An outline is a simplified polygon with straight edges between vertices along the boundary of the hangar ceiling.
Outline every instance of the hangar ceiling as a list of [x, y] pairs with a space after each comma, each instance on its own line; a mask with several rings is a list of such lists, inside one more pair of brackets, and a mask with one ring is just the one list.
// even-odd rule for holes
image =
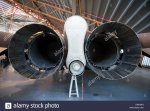
[[150, 32], [150, 0], [73, 0], [24, 0], [5, 0], [13, 6], [14, 6], [35, 17], [42, 19], [46, 24], [50, 26], [54, 29], [60, 31], [58, 32], [63, 33], [63, 29], [64, 21], [70, 16], [75, 14], [79, 14], [87, 20], [89, 27], [89, 32], [91, 32], [94, 28], [103, 23], [111, 21], [115, 21], [120, 22], [126, 24], [132, 28], [136, 33], [145, 33]]
[[19, 29], [24, 26], [28, 24], [34, 23], [38, 23], [39, 21], [35, 18], [34, 18], [31, 16], [11, 5], [5, 2], [5, 0], [1, 0], [0, 3], [0, 31], [5, 32], [14, 33]]

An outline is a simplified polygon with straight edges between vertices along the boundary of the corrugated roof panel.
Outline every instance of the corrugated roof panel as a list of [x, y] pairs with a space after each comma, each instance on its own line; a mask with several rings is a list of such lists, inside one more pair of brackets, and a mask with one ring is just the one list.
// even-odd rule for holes
[[[120, 22], [125, 23], [130, 26], [134, 28], [135, 31], [140, 32], [150, 31], [149, 24], [148, 26], [149, 22], [147, 19], [147, 18], [150, 20], [149, 14], [148, 14], [150, 11], [150, 0], [81, 0], [82, 4], [82, 11], [83, 15], [87, 16], [88, 18], [92, 18], [92, 19], [104, 22], [107, 22], [111, 20]], [[72, 11], [72, 0], [38, 0], [35, 2], [42, 2], [48, 4], [50, 4], [55, 7], [58, 8], [65, 10]], [[49, 14], [63, 20], [65, 20], [70, 16], [73, 14], [69, 14], [60, 10], [61, 11], [55, 11], [55, 9], [53, 8], [47, 8], [48, 10], [48, 14]], [[16, 0], [21, 2], [19, 3], [24, 3], [21, 1], [24, 1], [26, 3], [31, 0]], [[92, 25], [90, 28], [92, 31], [95, 27], [95, 25]], [[92, 22], [86, 19], [88, 23], [89, 24], [93, 23]], [[41, 10], [43, 12], [45, 12], [44, 6]], [[31, 6], [31, 4], [27, 4], [30, 6]], [[40, 6], [39, 4], [38, 8]], [[46, 7], [48, 7], [47, 5]], [[145, 21], [147, 22], [144, 22]]]

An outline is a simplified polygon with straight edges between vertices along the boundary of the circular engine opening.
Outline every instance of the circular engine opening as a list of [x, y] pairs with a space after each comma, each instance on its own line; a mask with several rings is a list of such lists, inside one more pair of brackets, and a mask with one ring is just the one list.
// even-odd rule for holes
[[105, 23], [96, 28], [87, 39], [87, 40], [85, 43], [85, 55], [87, 62], [87, 66], [94, 72], [104, 78], [111, 80], [115, 80], [124, 78], [131, 74], [138, 65], [141, 57], [141, 46], [138, 38], [134, 31], [129, 27], [124, 24], [123, 24], [116, 22], [107, 22], [109, 23]]
[[16, 32], [10, 42], [8, 49], [9, 49], [8, 52], [9, 60], [12, 65], [17, 72], [25, 77], [32, 79], [43, 78], [53, 74], [61, 68], [64, 63], [64, 59], [65, 51], [64, 53], [65, 44], [64, 39], [55, 33], [55, 31], [48, 27], [40, 24], [31, 24], [23, 27]]
[[63, 50], [62, 48], [63, 46], [59, 37], [49, 34], [44, 34], [46, 35], [40, 35], [34, 38], [31, 42], [29, 48], [29, 58], [32, 63], [33, 64], [39, 68], [40, 69], [51, 69], [56, 67], [60, 62], [62, 58], [63, 54]]
[[116, 41], [112, 38], [106, 41], [105, 38], [107, 36], [103, 35], [100, 35], [95, 37], [89, 42], [88, 53], [88, 57], [92, 63], [98, 67], [108, 67], [114, 64], [117, 60], [119, 56], [119, 47], [117, 45]]

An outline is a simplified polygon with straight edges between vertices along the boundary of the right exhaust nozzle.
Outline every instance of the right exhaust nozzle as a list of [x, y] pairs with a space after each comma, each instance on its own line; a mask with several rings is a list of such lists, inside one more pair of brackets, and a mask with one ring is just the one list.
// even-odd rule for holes
[[134, 71], [134, 70], [139, 64], [141, 56], [141, 45], [137, 36], [135, 32], [130, 28], [127, 25], [115, 22], [108, 22], [110, 23], [105, 23], [95, 29], [87, 39], [85, 43], [85, 55], [87, 62], [87, 66], [93, 71], [97, 74], [104, 78], [111, 80], [121, 79], [126, 77]]

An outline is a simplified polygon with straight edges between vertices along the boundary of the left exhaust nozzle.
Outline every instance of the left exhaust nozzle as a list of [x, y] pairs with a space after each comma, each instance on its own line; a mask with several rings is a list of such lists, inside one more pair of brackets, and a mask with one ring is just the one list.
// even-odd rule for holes
[[20, 73], [22, 75], [28, 78], [35, 79], [39, 78], [43, 78], [47, 76], [55, 73], [61, 68], [64, 63], [64, 52], [65, 46], [64, 39], [60, 36], [57, 35], [55, 31], [48, 27], [43, 25], [37, 24], [31, 24], [22, 28], [15, 33], [12, 38], [8, 47], [8, 54], [9, 60], [12, 65], [16, 71]]

